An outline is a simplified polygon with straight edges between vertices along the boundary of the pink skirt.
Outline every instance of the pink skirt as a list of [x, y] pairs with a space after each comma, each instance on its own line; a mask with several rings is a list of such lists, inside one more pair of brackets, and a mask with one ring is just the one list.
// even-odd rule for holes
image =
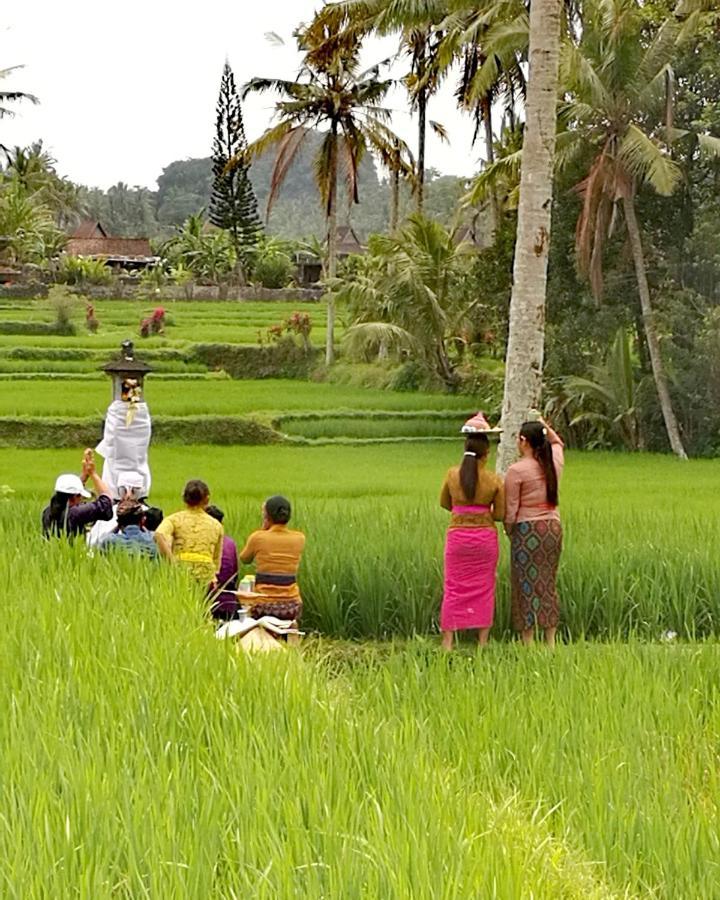
[[441, 630], [446, 631], [486, 628], [492, 626], [494, 616], [496, 573], [499, 554], [498, 534], [495, 528], [469, 527], [465, 528], [452, 528], [448, 530], [445, 549], [445, 568], [444, 591], [440, 620]]

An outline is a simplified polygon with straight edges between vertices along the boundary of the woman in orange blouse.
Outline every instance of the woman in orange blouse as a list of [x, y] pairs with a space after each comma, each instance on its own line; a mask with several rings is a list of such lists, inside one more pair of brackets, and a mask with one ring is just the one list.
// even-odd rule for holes
[[441, 612], [442, 648], [448, 651], [452, 649], [455, 630], [478, 630], [479, 645], [486, 645], [494, 615], [496, 573], [499, 550], [495, 521], [502, 521], [504, 516], [504, 490], [502, 478], [486, 469], [489, 450], [489, 439], [482, 433], [467, 436], [462, 463], [448, 471], [441, 493], [440, 505], [452, 513], [445, 546], [444, 591]]
[[518, 449], [522, 458], [508, 469], [505, 483], [506, 495], [505, 529], [511, 540], [512, 625], [527, 645], [533, 641], [535, 627], [542, 628], [547, 644], [553, 646], [559, 619], [559, 604], [556, 586], [556, 579], [563, 537], [558, 507], [558, 487], [564, 464], [564, 446], [562, 440], [545, 421], [523, 423], [518, 438]]
[[262, 599], [254, 599], [251, 605], [251, 614], [255, 619], [266, 615], [297, 622], [302, 614], [302, 600], [297, 581], [297, 574], [305, 544], [305, 536], [302, 532], [287, 528], [291, 515], [291, 505], [288, 499], [279, 494], [266, 500], [263, 506], [263, 528], [250, 534], [238, 557], [245, 565], [254, 562], [256, 566], [255, 584], [257, 593], [262, 595]]

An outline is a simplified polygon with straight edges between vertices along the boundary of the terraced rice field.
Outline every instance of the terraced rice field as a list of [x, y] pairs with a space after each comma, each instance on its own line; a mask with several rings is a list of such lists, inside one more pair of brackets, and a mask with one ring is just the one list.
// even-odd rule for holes
[[[300, 575], [308, 634], [300, 652], [248, 659], [216, 639], [204, 616], [204, 599], [176, 567], [86, 553], [83, 545], [43, 541], [38, 518], [58, 472], [77, 470], [80, 450], [0, 448], [0, 569], [4, 576], [0, 680], [0, 896], [20, 900], [52, 898], [322, 898], [578, 898], [713, 898], [720, 882], [720, 647], [720, 475], [716, 460], [678, 462], [665, 456], [570, 452], [560, 493], [566, 540], [559, 579], [564, 622], [557, 652], [517, 647], [508, 633], [507, 549], [503, 539], [495, 629], [488, 650], [478, 654], [469, 642], [449, 658], [439, 652], [436, 634], [446, 513], [436, 504], [444, 471], [461, 457], [457, 426], [476, 398], [392, 393], [305, 382], [228, 380], [193, 369], [188, 380], [149, 379], [147, 395], [155, 414], [262, 414], [298, 435], [339, 440], [410, 432], [425, 440], [375, 445], [224, 447], [196, 445], [151, 447], [154, 503], [174, 511], [185, 479], [203, 476], [226, 513], [226, 531], [240, 540], [258, 524], [261, 500], [279, 490], [290, 496], [308, 544]], [[0, 416], [101, 415], [110, 391], [85, 358], [75, 360], [81, 380], [0, 381]], [[42, 352], [22, 360], [1, 353], [26, 346], [5, 335], [0, 341], [0, 364], [43, 364]], [[44, 352], [48, 355], [73, 348], [73, 338], [50, 339]], [[121, 322], [109, 342], [97, 359], [125, 336]]]

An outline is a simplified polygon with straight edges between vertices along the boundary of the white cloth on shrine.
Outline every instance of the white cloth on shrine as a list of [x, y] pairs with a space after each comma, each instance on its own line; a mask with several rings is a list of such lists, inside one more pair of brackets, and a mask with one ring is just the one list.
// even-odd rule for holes
[[151, 479], [148, 457], [148, 452], [151, 435], [151, 419], [147, 404], [143, 402], [135, 404], [134, 415], [129, 425], [127, 421], [130, 403], [120, 400], [114, 400], [107, 409], [103, 438], [95, 450], [104, 457], [102, 479], [111, 489], [113, 498], [119, 499], [118, 489], [123, 482], [123, 473], [139, 473], [142, 477], [144, 484], [141, 496], [149, 496]]

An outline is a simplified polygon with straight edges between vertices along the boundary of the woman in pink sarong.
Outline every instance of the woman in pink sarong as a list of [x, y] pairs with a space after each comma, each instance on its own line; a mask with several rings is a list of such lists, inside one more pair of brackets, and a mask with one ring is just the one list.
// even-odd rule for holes
[[504, 520], [504, 488], [502, 478], [486, 469], [490, 443], [486, 434], [468, 434], [462, 464], [450, 469], [443, 484], [440, 501], [442, 507], [450, 511], [452, 516], [446, 539], [444, 589], [440, 620], [443, 650], [452, 650], [455, 632], [461, 630], [478, 630], [479, 645], [486, 645], [494, 616], [496, 573], [499, 551], [498, 537], [495, 522]]

